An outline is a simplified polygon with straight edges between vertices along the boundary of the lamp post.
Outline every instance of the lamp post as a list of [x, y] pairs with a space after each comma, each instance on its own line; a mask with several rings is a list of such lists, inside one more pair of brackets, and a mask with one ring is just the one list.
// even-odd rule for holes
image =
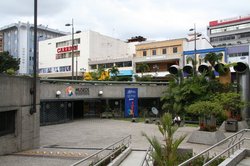
[[69, 24], [65, 24], [65, 26], [71, 26], [72, 28], [72, 33], [71, 31], [72, 35], [72, 41], [71, 52], [72, 56], [71, 54], [72, 58], [72, 63], [71, 67], [72, 73], [72, 80], [74, 80], [74, 21], [72, 17], [72, 23], [71, 24], [67, 23]]
[[194, 31], [194, 67], [193, 65], [194, 69], [194, 73], [196, 73], [196, 67], [197, 63], [196, 58], [196, 53], [197, 51], [196, 48], [197, 50], [196, 45], [197, 47], [196, 43], [197, 37], [201, 36], [202, 35], [198, 33], [197, 35], [196, 28], [196, 24], [194, 24], [194, 28], [192, 28], [188, 31]]
[[34, 54], [33, 71], [33, 90], [32, 88], [33, 94], [33, 98], [32, 109], [30, 110], [30, 114], [36, 113], [36, 96], [37, 92], [36, 94], [37, 85], [36, 80], [37, 82], [37, 18], [38, 4], [37, 0], [34, 0], [34, 44], [33, 42], [34, 46], [33, 45], [34, 49]]
[[[78, 56], [76, 56], [76, 80], [78, 80]], [[81, 31], [77, 31], [74, 33], [81, 33]]]

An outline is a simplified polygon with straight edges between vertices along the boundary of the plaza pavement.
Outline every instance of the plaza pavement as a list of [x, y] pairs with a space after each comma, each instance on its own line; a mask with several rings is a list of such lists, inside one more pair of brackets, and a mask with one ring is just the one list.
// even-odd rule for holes
[[[99, 149], [107, 146], [129, 135], [132, 135], [132, 142], [131, 147], [135, 150], [145, 150], [148, 148], [149, 144], [145, 137], [140, 133], [144, 132], [150, 136], [156, 136], [159, 140], [163, 140], [158, 129], [157, 125], [153, 124], [138, 123], [134, 123], [127, 121], [108, 119], [83, 119], [80, 120], [62, 124], [53, 125], [40, 127], [40, 148], [32, 151], [3, 156], [0, 156], [0, 166], [49, 166], [67, 166], [95, 152]], [[196, 154], [209, 147], [206, 145], [186, 143], [186, 141], [192, 132], [199, 129], [196, 127], [179, 127], [174, 136], [178, 137], [186, 134], [187, 136], [180, 147], [185, 148], [191, 148]], [[35, 152], [38, 154], [45, 154], [39, 156], [31, 155]], [[226, 137], [234, 133], [225, 133]]]

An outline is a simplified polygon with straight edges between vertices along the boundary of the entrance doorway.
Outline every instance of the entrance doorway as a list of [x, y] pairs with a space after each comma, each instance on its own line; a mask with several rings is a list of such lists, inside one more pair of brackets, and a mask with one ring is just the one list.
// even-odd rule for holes
[[80, 100], [81, 101], [74, 101], [73, 113], [73, 117], [74, 121], [76, 119], [82, 119], [84, 116], [83, 112], [84, 114], [84, 109], [83, 104], [84, 106], [84, 101]]

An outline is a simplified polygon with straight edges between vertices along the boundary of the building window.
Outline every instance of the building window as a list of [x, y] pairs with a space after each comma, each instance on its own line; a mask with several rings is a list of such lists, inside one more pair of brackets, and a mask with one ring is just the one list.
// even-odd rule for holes
[[167, 54], [167, 49], [165, 48], [163, 49], [162, 50], [162, 54]]
[[173, 47], [173, 53], [177, 53], [178, 51], [177, 47]]
[[156, 50], [152, 50], [152, 55], [156, 55]]
[[132, 65], [132, 61], [126, 61], [124, 62], [116, 62], [115, 65], [117, 67], [131, 67]]
[[14, 133], [15, 131], [15, 111], [7, 111], [5, 112], [0, 112], [0, 136], [1, 136]]
[[107, 63], [103, 65], [105, 66], [103, 67], [108, 68], [112, 68], [113, 67], [113, 63]]
[[131, 67], [132, 65], [132, 61], [128, 61], [124, 62], [124, 65], [122, 66], [127, 67]]
[[143, 51], [143, 56], [147, 56], [147, 51]]
[[93, 69], [97, 69], [97, 65], [90, 65], [90, 68]]

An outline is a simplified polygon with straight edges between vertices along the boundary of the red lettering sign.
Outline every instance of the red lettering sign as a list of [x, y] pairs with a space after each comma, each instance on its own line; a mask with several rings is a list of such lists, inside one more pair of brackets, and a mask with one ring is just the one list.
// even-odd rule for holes
[[[58, 48], [57, 50], [57, 53], [63, 53], [72, 51], [72, 46], [69, 46], [67, 47]], [[73, 47], [74, 52], [76, 50], [78, 50], [78, 45], [74, 46]]]

